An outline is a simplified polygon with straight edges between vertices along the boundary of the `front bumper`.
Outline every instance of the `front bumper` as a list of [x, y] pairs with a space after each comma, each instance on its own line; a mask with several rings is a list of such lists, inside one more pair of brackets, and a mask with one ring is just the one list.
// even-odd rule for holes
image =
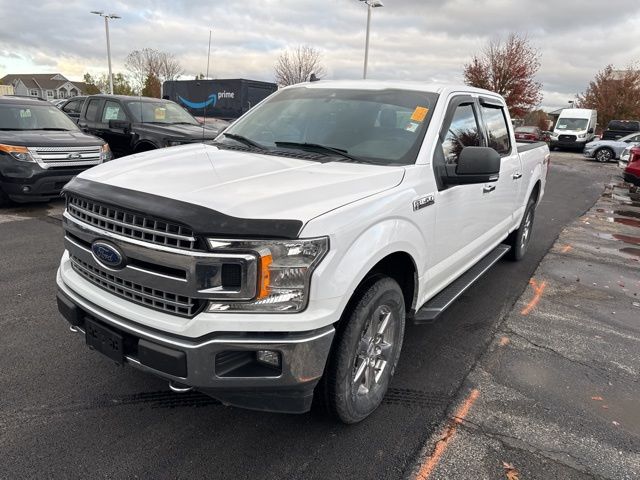
[[[125, 363], [178, 384], [192, 387], [230, 405], [258, 410], [294, 413], [303, 413], [310, 409], [313, 396], [313, 390], [323, 373], [335, 331], [333, 326], [307, 332], [283, 333], [222, 332], [195, 339], [181, 337], [140, 326], [90, 303], [70, 290], [62, 281], [58, 271], [58, 307], [65, 319], [78, 331], [83, 332], [86, 319], [96, 321], [122, 335], [125, 339], [124, 357]], [[277, 370], [262, 368], [252, 362], [258, 350], [270, 350], [280, 353], [281, 367]]]
[[640, 186], [640, 176], [633, 174], [629, 172], [624, 172], [623, 175], [624, 180], [637, 186]]
[[13, 161], [0, 157], [0, 187], [11, 200], [18, 202], [45, 201], [58, 197], [65, 184], [88, 167], [72, 168], [43, 169], [37, 163]]

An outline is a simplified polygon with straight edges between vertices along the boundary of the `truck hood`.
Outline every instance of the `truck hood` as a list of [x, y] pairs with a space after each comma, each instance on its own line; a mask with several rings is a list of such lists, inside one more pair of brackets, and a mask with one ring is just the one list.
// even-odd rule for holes
[[[147, 132], [157, 136], [163, 136], [167, 138], [178, 140], [187, 140], [191, 141], [203, 137], [203, 129], [202, 125], [172, 124], [163, 125], [159, 124], [139, 123], [135, 125], [135, 132], [140, 133]], [[204, 139], [214, 139], [217, 135], [218, 129], [207, 125], [204, 128]]]
[[288, 219], [306, 222], [324, 213], [398, 185], [403, 179], [405, 169], [401, 166], [382, 166], [334, 161], [325, 163], [300, 159], [221, 149], [214, 145], [192, 144], [136, 154], [100, 165], [80, 174], [79, 178], [199, 205], [230, 216], [251, 219]]
[[64, 131], [29, 130], [25, 131], [0, 131], [0, 143], [18, 146], [34, 147], [41, 146], [51, 147], [58, 146], [92, 146], [105, 144], [105, 141], [94, 136], [88, 135], [79, 131]]

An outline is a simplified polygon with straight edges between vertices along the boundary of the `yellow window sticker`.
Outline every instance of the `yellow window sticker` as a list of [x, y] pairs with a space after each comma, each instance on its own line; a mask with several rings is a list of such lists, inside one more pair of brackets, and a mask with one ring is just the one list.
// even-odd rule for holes
[[429, 109], [425, 107], [419, 106], [417, 106], [413, 112], [411, 118], [412, 121], [419, 122], [423, 122], [426, 117], [429, 111]]
[[154, 112], [154, 116], [156, 121], [161, 120], [165, 120], [166, 118], [166, 109], [161, 107], [157, 108], [155, 108]]

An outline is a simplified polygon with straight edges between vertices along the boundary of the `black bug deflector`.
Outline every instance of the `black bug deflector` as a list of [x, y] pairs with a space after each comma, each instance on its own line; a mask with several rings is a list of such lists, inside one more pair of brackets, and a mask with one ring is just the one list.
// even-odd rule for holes
[[201, 236], [270, 238], [291, 239], [296, 239], [304, 223], [300, 220], [286, 219], [255, 219], [234, 217], [202, 206], [147, 193], [101, 183], [76, 177], [65, 186], [63, 193], [69, 192], [74, 194], [166, 220], [175, 220], [192, 228], [197, 235]]

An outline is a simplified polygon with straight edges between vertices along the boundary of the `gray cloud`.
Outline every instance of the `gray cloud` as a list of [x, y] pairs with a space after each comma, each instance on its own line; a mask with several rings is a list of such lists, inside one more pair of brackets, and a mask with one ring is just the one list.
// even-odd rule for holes
[[[369, 73], [371, 78], [461, 82], [462, 65], [489, 40], [513, 31], [525, 33], [542, 54], [542, 64], [538, 77], [544, 85], [544, 105], [550, 107], [564, 106], [575, 94], [584, 90], [597, 71], [610, 63], [620, 69], [640, 59], [640, 3], [635, 0], [610, 0], [605, 3], [592, 0], [566, 0], [562, 2], [544, 0], [385, 0], [385, 7], [373, 11]], [[234, 0], [201, 1], [177, 0], [172, 1], [152, 0], [126, 1], [114, 0], [107, 5], [124, 18], [111, 23], [112, 53], [115, 70], [122, 70], [126, 54], [134, 48], [152, 47], [175, 53], [190, 76], [205, 70], [208, 33], [213, 28], [212, 75], [218, 77], [244, 77], [271, 80], [273, 64], [279, 53], [288, 46], [308, 44], [321, 50], [330, 78], [357, 78], [361, 76], [366, 16], [365, 6], [356, 0], [264, 0], [257, 2]], [[11, 29], [0, 29], [0, 59], [3, 73], [17, 64], [24, 71], [50, 71], [57, 68], [74, 78], [79, 78], [84, 71], [101, 72], [105, 70], [105, 39], [102, 19], [87, 12], [105, 3], [68, 0], [62, 9], [59, 1], [22, 2], [17, 9], [15, 2], [0, 0], [0, 7], [7, 15]]]

